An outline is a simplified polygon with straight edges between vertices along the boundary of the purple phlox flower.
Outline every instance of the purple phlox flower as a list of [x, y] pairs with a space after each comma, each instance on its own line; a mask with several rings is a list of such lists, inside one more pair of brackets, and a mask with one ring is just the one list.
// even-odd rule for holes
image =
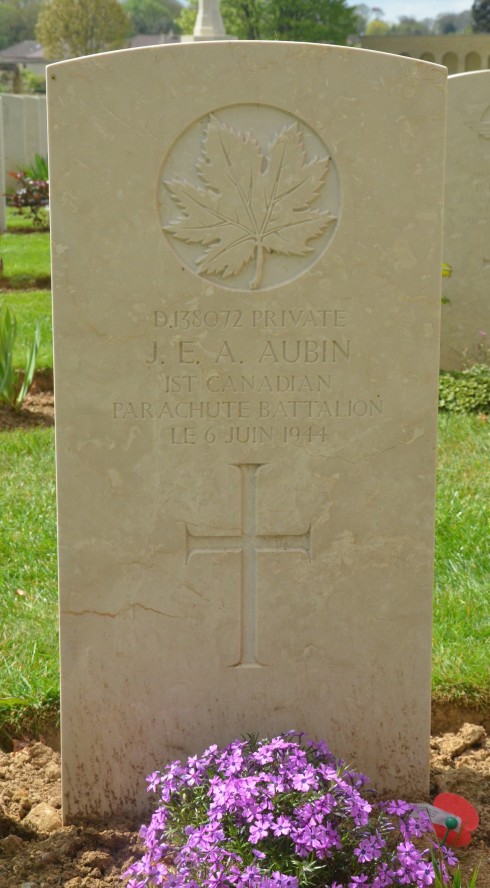
[[341, 843], [336, 829], [329, 824], [325, 826], [312, 825], [313, 827], [307, 825], [301, 828], [296, 828], [292, 827], [290, 835], [296, 851], [300, 857], [304, 858], [311, 853], [315, 853], [318, 858], [330, 857], [332, 853], [332, 848], [341, 848]]
[[336, 769], [333, 765], [327, 765], [321, 762], [318, 766], [318, 770], [323, 779], [328, 782], [338, 782], [338, 775]]
[[298, 881], [297, 877], [284, 874], [278, 871], [274, 871], [271, 876], [271, 881], [274, 887], [275, 888], [298, 888]]
[[209, 767], [217, 758], [219, 754], [219, 747], [215, 744], [211, 744], [204, 752], [201, 757], [201, 762], [203, 767]]
[[232, 776], [240, 771], [243, 765], [244, 758], [243, 753], [243, 748], [247, 745], [245, 741], [241, 742], [237, 742], [230, 744], [216, 760], [216, 763], [218, 770], [223, 772], [226, 777]]
[[386, 843], [382, 837], [378, 834], [367, 837], [361, 840], [357, 848], [354, 849], [354, 854], [361, 863], [378, 859], [382, 855], [382, 850], [386, 847]]
[[369, 881], [368, 875], [363, 874], [358, 875], [360, 876], [353, 876], [349, 883], [349, 888], [356, 888], [359, 886], [366, 885]]
[[388, 864], [383, 862], [377, 866], [376, 875], [373, 881], [373, 888], [387, 888], [387, 886], [391, 886], [394, 882], [396, 875], [395, 871], [388, 866]]
[[354, 821], [357, 826], [366, 826], [369, 821], [369, 815], [372, 810], [372, 805], [360, 796], [360, 795], [356, 790], [352, 789], [350, 798], [347, 801], [347, 808]]
[[159, 861], [162, 855], [157, 852], [150, 851], [143, 855], [141, 862], [141, 868], [140, 873], [154, 877], [158, 875], [165, 877], [168, 873], [168, 869], [165, 863]]
[[479, 331], [480, 335], [480, 336], [485, 337], [487, 336], [487, 332], [482, 330]]
[[233, 865], [228, 868], [228, 876], [229, 880], [232, 885], [237, 885], [241, 884], [243, 875], [242, 869], [239, 866]]
[[273, 762], [275, 757], [274, 750], [267, 747], [263, 747], [252, 754], [252, 759], [256, 762], [260, 764], [268, 764]]
[[316, 741], [311, 738], [305, 737], [305, 743], [308, 748], [316, 752], [318, 757], [326, 758], [330, 758], [334, 761], [334, 758], [328, 746], [324, 740]]
[[323, 824], [325, 817], [328, 817], [337, 805], [335, 798], [331, 793], [328, 793], [315, 800], [299, 807], [294, 810], [302, 822]]
[[207, 874], [206, 884], [212, 888], [227, 888], [228, 884], [228, 875], [225, 869], [218, 867], [211, 867]]
[[203, 771], [204, 770], [197, 756], [189, 757], [187, 764], [187, 771], [182, 776], [182, 780], [186, 785], [191, 786], [198, 785]]
[[418, 863], [420, 859], [420, 853], [413, 843], [408, 841], [398, 843], [396, 853], [400, 862], [405, 865], [410, 865], [413, 863]]
[[[212, 812], [218, 811], [222, 813], [227, 813], [240, 812], [246, 817], [248, 812], [256, 806], [256, 800], [261, 796], [261, 791], [258, 785], [260, 778], [256, 776], [239, 778], [234, 776], [222, 781], [218, 779], [214, 782], [210, 792], [212, 799], [209, 810]], [[264, 800], [264, 807], [269, 804], [267, 800]]]
[[244, 819], [247, 823], [252, 823], [258, 819], [262, 813], [264, 809], [260, 804], [251, 802], [245, 805], [244, 805], [241, 812]]
[[186, 832], [188, 836], [187, 843], [187, 848], [195, 848], [202, 852], [213, 851], [220, 842], [224, 842], [226, 837], [222, 828], [217, 822], [211, 822], [198, 827], [187, 827]]
[[[177, 761], [146, 778], [149, 791], [156, 791], [162, 802], [148, 825], [141, 830], [146, 854], [124, 876], [131, 879], [131, 888], [148, 888], [162, 885], [166, 888], [299, 888], [298, 878], [280, 872], [303, 872], [305, 858], [314, 869], [319, 868], [320, 883], [327, 888], [390, 888], [395, 885], [410, 888], [433, 888], [435, 877], [430, 861], [431, 831], [428, 816], [401, 800], [379, 803], [362, 789], [368, 779], [350, 770], [333, 756], [324, 742], [317, 743], [293, 731], [268, 740], [235, 742], [222, 749], [213, 744], [200, 756], [190, 756], [184, 766]], [[344, 863], [335, 871], [345, 873], [345, 883], [330, 883], [324, 861], [340, 849]], [[450, 850], [444, 848], [442, 861], [454, 863]], [[423, 836], [425, 843], [425, 847], [415, 840]]]
[[179, 761], [175, 761], [166, 767], [165, 772], [161, 773], [159, 782], [160, 786], [160, 797], [165, 802], [169, 801], [172, 793], [177, 791], [181, 784], [181, 776], [184, 772], [181, 764]]
[[416, 836], [421, 837], [427, 833], [432, 834], [433, 828], [428, 812], [423, 810], [417, 809], [417, 810], [413, 817], [409, 818], [409, 822], [412, 823], [414, 819], [417, 826], [417, 831]]
[[267, 778], [265, 782], [263, 787], [264, 791], [268, 794], [271, 799], [278, 793], [285, 790], [281, 790], [276, 779], [267, 775]]
[[313, 832], [309, 826], [305, 826], [300, 829], [293, 827], [290, 834], [293, 841], [295, 849], [299, 856], [303, 858], [307, 856], [312, 851]]
[[432, 864], [421, 861], [417, 866], [416, 871], [416, 875], [417, 881], [419, 885], [427, 886], [432, 884], [435, 880], [435, 874], [434, 869]]
[[291, 830], [291, 820], [287, 817], [281, 814], [275, 821], [272, 825], [272, 831], [275, 836], [288, 835]]
[[381, 808], [391, 815], [398, 816], [404, 816], [413, 812], [414, 806], [402, 800], [393, 800], [386, 802], [382, 802], [380, 805]]
[[[283, 735], [276, 736], [269, 741], [267, 745], [271, 748], [278, 750], [283, 750], [292, 748], [294, 745], [291, 741], [286, 739], [286, 737], [294, 736], [295, 731], [291, 732], [287, 732]], [[282, 876], [282, 874], [278, 873], [277, 876]], [[289, 878], [294, 878], [292, 877], [286, 877]]]
[[315, 770], [312, 765], [307, 765], [302, 772], [294, 774], [292, 778], [292, 784], [293, 788], [299, 791], [306, 791], [318, 789], [318, 777]]
[[416, 816], [409, 816], [400, 820], [399, 827], [402, 834], [406, 839], [415, 838], [423, 838], [428, 832], [432, 833], [432, 825], [427, 812], [418, 810]]
[[361, 773], [350, 770], [345, 770], [342, 775], [344, 782], [353, 787], [359, 789], [366, 785], [370, 783], [370, 779], [365, 775]]
[[273, 825], [273, 820], [271, 815], [265, 815], [254, 822], [250, 828], [249, 837], [251, 844], [257, 844], [262, 839], [266, 837], [272, 829]]
[[331, 857], [333, 848], [341, 848], [341, 842], [337, 830], [330, 824], [323, 826], [318, 826], [313, 832], [312, 845], [312, 849], [320, 859]]
[[262, 743], [258, 750], [251, 754], [251, 759], [260, 764], [270, 764], [273, 762], [279, 762], [290, 754], [295, 752], [297, 748], [295, 744], [290, 741], [286, 740], [284, 736], [276, 736], [269, 741]]
[[147, 786], [147, 792], [155, 792], [160, 782], [161, 775], [159, 771], [155, 771], [146, 778]]
[[264, 877], [260, 883], [260, 888], [297, 888], [298, 884], [298, 879], [295, 877], [285, 875], [279, 872], [275, 872], [269, 877]]
[[169, 852], [170, 848], [167, 844], [163, 843], [159, 840], [157, 835], [152, 833], [147, 838], [145, 844], [151, 854], [152, 854], [153, 860], [155, 862], [159, 860], [165, 855]]
[[158, 808], [153, 814], [150, 823], [149, 828], [153, 833], [159, 830], [163, 831], [165, 829], [168, 817], [168, 813], [166, 809]]
[[458, 859], [455, 855], [454, 851], [451, 847], [443, 845], [444, 846], [440, 846], [440, 850], [445, 860], [449, 866], [456, 866], [458, 863]]
[[240, 888], [255, 888], [260, 883], [261, 875], [260, 869], [254, 864], [246, 866], [241, 875], [240, 881], [236, 883]]

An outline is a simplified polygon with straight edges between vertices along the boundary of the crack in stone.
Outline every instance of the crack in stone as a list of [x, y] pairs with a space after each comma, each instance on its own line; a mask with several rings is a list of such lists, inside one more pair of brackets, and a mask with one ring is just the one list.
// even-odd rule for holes
[[104, 617], [115, 618], [128, 611], [139, 608], [147, 612], [151, 612], [164, 617], [168, 617], [172, 619], [176, 619], [185, 620], [185, 617], [174, 614], [167, 613], [154, 608], [148, 607], [138, 603], [133, 603], [115, 612], [102, 612], [90, 609], [86, 609], [78, 611], [72, 610], [63, 610], [62, 613], [65, 616], [83, 616], [87, 615]]

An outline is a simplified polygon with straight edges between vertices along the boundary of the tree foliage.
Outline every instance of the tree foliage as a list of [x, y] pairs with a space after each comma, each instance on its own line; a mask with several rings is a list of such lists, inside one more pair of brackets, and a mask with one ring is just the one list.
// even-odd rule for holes
[[34, 39], [37, 20], [41, 6], [41, 0], [1, 0], [0, 5], [0, 49], [2, 49], [24, 40]]
[[171, 31], [175, 33], [181, 31], [176, 22], [183, 9], [181, 3], [176, 0], [127, 0], [124, 7], [132, 21], [132, 34], [165, 34]]
[[371, 7], [364, 3], [360, 3], [353, 8], [356, 16], [356, 20], [355, 33], [361, 35], [365, 34], [367, 26], [372, 17], [372, 7]]
[[472, 29], [472, 15], [470, 10], [466, 10], [460, 13], [441, 13], [436, 18], [434, 28], [435, 33], [439, 34], [460, 33], [471, 33]]
[[389, 35], [410, 35], [412, 36], [427, 35], [432, 33], [433, 20], [429, 19], [419, 20], [410, 16], [400, 16], [398, 24], [392, 25], [389, 29]]
[[36, 37], [43, 46], [47, 57], [54, 59], [70, 58], [124, 47], [130, 28], [130, 19], [117, 0], [49, 0], [41, 9], [36, 30]]
[[475, 32], [490, 32], [490, 0], [474, 0], [471, 10], [473, 21], [473, 28]]
[[[345, 44], [349, 35], [357, 31], [357, 16], [355, 10], [347, 6], [345, 0], [222, 0], [220, 8], [227, 34], [243, 39], [258, 39], [281, 40]], [[197, 9], [197, 0], [191, 0], [190, 5], [184, 9], [178, 21], [184, 33], [192, 33]]]
[[366, 36], [386, 36], [389, 30], [389, 26], [388, 23], [376, 18], [372, 20], [367, 24], [365, 32]]

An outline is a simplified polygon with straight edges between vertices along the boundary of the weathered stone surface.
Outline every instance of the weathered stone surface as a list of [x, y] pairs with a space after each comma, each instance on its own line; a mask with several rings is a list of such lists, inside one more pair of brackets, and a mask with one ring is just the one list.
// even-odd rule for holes
[[57, 64], [49, 68], [51, 209], [53, 247], [63, 714], [64, 817], [67, 821], [145, 808], [145, 775], [168, 761], [253, 731], [265, 735], [295, 728], [326, 739], [334, 751], [366, 771], [382, 790], [412, 795], [428, 788], [435, 431], [439, 345], [442, 178], [445, 70], [424, 63], [338, 47], [225, 42], [109, 54]]
[[441, 339], [441, 368], [446, 369], [460, 369], [473, 363], [486, 363], [490, 354], [490, 101], [490, 70], [483, 70], [448, 77], [448, 110], [443, 256], [445, 262], [452, 266], [452, 276], [444, 281], [443, 294], [450, 301], [442, 307]]

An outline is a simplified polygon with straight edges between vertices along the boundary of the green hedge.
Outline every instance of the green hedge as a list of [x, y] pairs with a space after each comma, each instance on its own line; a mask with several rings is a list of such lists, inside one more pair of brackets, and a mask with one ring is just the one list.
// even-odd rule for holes
[[458, 413], [480, 412], [485, 413], [490, 412], [490, 366], [486, 364], [477, 364], [462, 371], [442, 371], [440, 375], [439, 392], [439, 410]]

